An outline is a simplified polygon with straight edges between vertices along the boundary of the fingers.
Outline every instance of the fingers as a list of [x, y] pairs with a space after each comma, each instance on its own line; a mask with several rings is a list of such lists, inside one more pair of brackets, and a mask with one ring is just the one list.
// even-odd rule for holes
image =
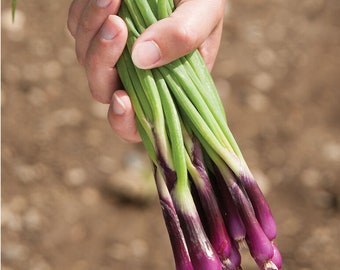
[[[97, 33], [98, 29], [99, 29], [110, 14], [115, 14], [118, 12], [120, 1], [108, 0], [90, 0], [85, 6], [79, 18], [77, 25], [76, 30], [71, 27], [73, 32], [75, 30], [76, 52], [78, 60], [82, 65], [85, 59], [86, 53], [90, 42]], [[85, 3], [81, 2], [85, 0], [76, 0], [83, 3], [75, 3], [75, 5], [80, 5]]]
[[201, 0], [186, 0], [180, 2], [173, 14], [168, 18], [162, 20], [152, 25], [138, 38], [133, 47], [132, 58], [136, 66], [143, 68], [152, 68], [160, 66], [170, 62], [184, 55], [201, 46], [204, 41], [215, 31], [224, 15], [224, 0], [213, 1]]
[[141, 138], [139, 134], [137, 129], [135, 115], [130, 99], [125, 91], [119, 90], [114, 93], [112, 102], [109, 108], [108, 115], [108, 119], [111, 126], [114, 131], [123, 139], [129, 142], [140, 142]]
[[215, 62], [217, 55], [219, 47], [223, 29], [223, 19], [221, 19], [217, 26], [207, 39], [204, 41], [198, 49], [204, 60], [209, 71], [211, 71]]
[[89, 86], [92, 96], [98, 101], [102, 103], [110, 103], [112, 97], [113, 91], [121, 87], [120, 81], [115, 66], [125, 46], [127, 37], [127, 29], [123, 20], [119, 17], [115, 15], [109, 15], [99, 32], [92, 40], [86, 54], [84, 64], [89, 84]]
[[82, 12], [85, 8], [88, 2], [88, 0], [74, 0], [71, 4], [69, 10], [67, 24], [67, 26], [72, 36], [75, 37], [76, 35], [77, 30], [78, 26], [78, 23], [80, 19]]
[[74, 0], [70, 6], [68, 19], [67, 23], [69, 31], [76, 41], [76, 52], [79, 62], [84, 65], [90, 88], [93, 97], [98, 101], [104, 103], [111, 103], [108, 113], [109, 122], [112, 127], [120, 137], [127, 141], [134, 142], [140, 142], [141, 140], [137, 128], [135, 118], [135, 114], [128, 96], [125, 91], [119, 90], [113, 94], [114, 90], [121, 88], [119, 77], [115, 66], [125, 46], [127, 37], [127, 29], [125, 24], [121, 18], [111, 14], [116, 14], [121, 0]]

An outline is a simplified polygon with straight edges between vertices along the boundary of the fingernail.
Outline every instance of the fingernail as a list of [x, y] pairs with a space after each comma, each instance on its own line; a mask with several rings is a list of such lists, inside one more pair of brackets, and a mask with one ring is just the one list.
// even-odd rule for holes
[[132, 52], [131, 56], [134, 63], [137, 67], [142, 68], [147, 68], [151, 67], [157, 62], [161, 59], [161, 56], [159, 48], [157, 44], [153, 41], [148, 41], [141, 43], [136, 45], [136, 46]]
[[119, 115], [123, 115], [125, 113], [126, 109], [126, 108], [123, 102], [119, 97], [118, 95], [114, 93], [113, 96], [113, 102], [112, 106], [114, 114]]
[[[112, 25], [108, 23], [105, 23], [102, 28], [101, 33], [102, 38], [106, 40], [112, 40], [116, 35], [116, 34], [115, 30], [114, 30]], [[110, 15], [108, 18], [112, 23], [113, 16], [114, 15]]]
[[111, 0], [96, 0], [96, 3], [98, 7], [103, 8], [107, 7], [111, 2]]

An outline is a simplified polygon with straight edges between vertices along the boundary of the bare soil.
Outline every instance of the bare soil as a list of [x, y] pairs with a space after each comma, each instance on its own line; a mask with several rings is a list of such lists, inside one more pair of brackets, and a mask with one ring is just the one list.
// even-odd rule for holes
[[[13, 26], [10, 21], [10, 0], [2, 3], [2, 251], [2, 270], [68, 270], [174, 269], [170, 245], [155, 191], [148, 161], [142, 146], [125, 143], [112, 132], [106, 120], [107, 106], [96, 103], [90, 96], [85, 75], [75, 58], [73, 41], [65, 28], [69, 1], [37, 1], [18, 1], [17, 21]], [[212, 74], [224, 102], [230, 126], [250, 166], [267, 197], [277, 221], [279, 230], [277, 242], [284, 258], [284, 269], [317, 270], [323, 269], [334, 270], [340, 266], [340, 135], [340, 0], [278, 0], [270, 1], [258, 0], [248, 1], [231, 1], [225, 19], [224, 32], [218, 57]], [[246, 255], [242, 264], [245, 270], [257, 269]]]

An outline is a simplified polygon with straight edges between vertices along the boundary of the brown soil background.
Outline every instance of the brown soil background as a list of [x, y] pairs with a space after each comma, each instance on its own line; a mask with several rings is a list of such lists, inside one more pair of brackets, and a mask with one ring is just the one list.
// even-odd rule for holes
[[[11, 26], [9, 15], [10, 1], [2, 2], [2, 270], [41, 270], [174, 269], [170, 246], [155, 192], [148, 162], [142, 147], [123, 142], [112, 132], [106, 121], [106, 106], [98, 104], [90, 97], [84, 72], [75, 59], [73, 42], [66, 29], [66, 18], [70, 1], [36, 1], [18, 1], [17, 23]], [[340, 215], [339, 211], [340, 189], [340, 0], [277, 0], [271, 1], [257, 0], [249, 1], [230, 1], [230, 8], [225, 20], [223, 39], [213, 75], [224, 102], [231, 129], [269, 201], [278, 224], [279, 231], [277, 242], [284, 258], [284, 269], [317, 270], [323, 269], [334, 270], [340, 266]], [[246, 255], [243, 264], [245, 270], [257, 269]]]

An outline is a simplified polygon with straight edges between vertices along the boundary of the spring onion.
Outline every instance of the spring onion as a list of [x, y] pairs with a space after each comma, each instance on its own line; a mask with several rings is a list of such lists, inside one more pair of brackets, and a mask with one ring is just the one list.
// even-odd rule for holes
[[127, 45], [117, 64], [117, 68], [122, 82], [130, 97], [135, 111], [137, 124], [143, 143], [152, 163], [161, 207], [172, 247], [177, 270], [219, 270], [223, 269], [234, 270], [241, 269], [240, 243], [247, 243], [250, 252], [260, 269], [272, 270], [281, 268], [281, 256], [273, 241], [276, 236], [276, 226], [271, 211], [246, 162], [228, 126], [224, 109], [213, 81], [198, 51], [194, 51], [185, 56], [159, 68], [144, 70], [137, 68], [131, 60], [132, 45], [145, 29], [159, 20], [168, 17], [175, 8], [173, 0], [123, 0], [119, 12], [128, 27], [128, 36]]

